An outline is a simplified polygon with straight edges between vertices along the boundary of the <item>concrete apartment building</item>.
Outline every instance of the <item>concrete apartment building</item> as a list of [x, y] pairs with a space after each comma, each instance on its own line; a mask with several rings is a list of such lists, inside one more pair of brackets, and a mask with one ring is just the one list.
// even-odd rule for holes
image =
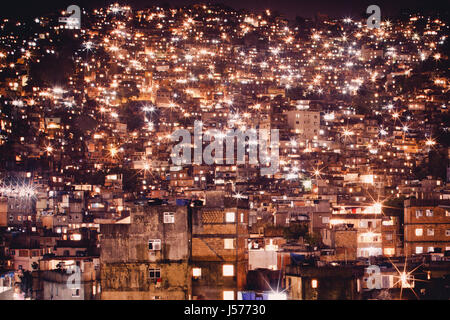
[[357, 257], [367, 258], [371, 256], [382, 256], [382, 236], [381, 231], [382, 219], [382, 215], [373, 213], [359, 214], [356, 213], [352, 214], [333, 214], [331, 220], [331, 225], [346, 224], [357, 230]]
[[244, 199], [224, 198], [222, 192], [208, 192], [205, 207], [194, 209], [192, 220], [192, 289], [193, 299], [206, 299], [229, 300], [237, 299], [239, 291], [245, 288], [248, 265], [247, 259], [248, 223], [248, 202]]
[[450, 201], [409, 199], [405, 201], [404, 217], [405, 253], [408, 256], [430, 252], [442, 252], [450, 250]]
[[286, 112], [287, 116], [287, 120], [289, 128], [295, 132], [301, 140], [310, 140], [317, 139], [319, 135], [320, 127], [320, 111], [298, 110], [291, 110]]
[[147, 300], [151, 299], [180, 300], [189, 299], [191, 294], [191, 282], [192, 272], [189, 265], [190, 247], [190, 232], [189, 211], [187, 206], [151, 206], [146, 204], [132, 206], [130, 224], [107, 224], [101, 225], [101, 253], [100, 257], [102, 286], [101, 299], [140, 299]]
[[382, 238], [382, 242], [383, 256], [389, 257], [398, 256], [403, 256], [403, 244], [401, 231], [399, 217], [395, 216], [389, 216], [388, 219], [383, 219], [381, 228]]

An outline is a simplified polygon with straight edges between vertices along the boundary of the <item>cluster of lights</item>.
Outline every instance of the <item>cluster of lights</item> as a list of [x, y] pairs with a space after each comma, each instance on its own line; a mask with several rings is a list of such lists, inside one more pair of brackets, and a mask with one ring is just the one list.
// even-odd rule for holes
[[28, 199], [32, 198], [36, 196], [36, 190], [32, 184], [26, 183], [25, 182], [21, 183], [6, 183], [2, 182], [0, 185], [0, 195], [7, 197], [16, 198], [21, 198]]

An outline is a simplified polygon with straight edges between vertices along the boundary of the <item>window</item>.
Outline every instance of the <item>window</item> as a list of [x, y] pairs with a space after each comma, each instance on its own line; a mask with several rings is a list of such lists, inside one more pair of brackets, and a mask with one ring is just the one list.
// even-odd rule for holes
[[450, 236], [450, 229], [446, 229], [445, 234], [446, 236]]
[[426, 212], [426, 216], [428, 217], [432, 217], [433, 215], [433, 210], [431, 209], [427, 209]]
[[423, 216], [423, 211], [421, 210], [416, 210], [416, 218], [418, 218], [422, 216]]
[[450, 210], [446, 210], [445, 215], [446, 217], [450, 217]]
[[223, 265], [223, 276], [234, 276], [234, 265]]
[[429, 252], [434, 252], [434, 247], [428, 247], [428, 252], [431, 253]]
[[174, 223], [174, 212], [164, 212], [164, 222], [165, 224], [170, 223]]
[[235, 222], [235, 212], [226, 212], [225, 219], [226, 222], [231, 223]]
[[244, 223], [244, 213], [241, 213], [240, 216], [240, 222], [243, 223]]
[[386, 240], [391, 241], [393, 238], [393, 234], [391, 233], [386, 233], [385, 236]]
[[80, 295], [80, 289], [71, 289], [73, 290], [72, 293], [72, 297], [79, 297]]
[[416, 248], [415, 254], [416, 252], [416, 254], [420, 254], [423, 253], [423, 247], [419, 246], [417, 247]]
[[234, 300], [234, 291], [223, 291], [223, 300]]
[[161, 250], [161, 240], [159, 239], [151, 239], [153, 240], [149, 240], [149, 250], [151, 250], [156, 251]]
[[193, 268], [193, 276], [194, 278], [198, 278], [201, 277], [201, 268]]
[[427, 236], [434, 236], [434, 229], [429, 228], [428, 230], [427, 228]]
[[149, 277], [151, 281], [155, 281], [161, 278], [161, 272], [160, 268], [150, 268], [149, 271]]
[[416, 228], [415, 231], [415, 235], [418, 236], [422, 236], [423, 234], [423, 229], [421, 228]]
[[28, 257], [29, 255], [28, 250], [19, 250], [19, 257]]
[[224, 239], [224, 249], [234, 249], [234, 239]]
[[330, 218], [328, 217], [322, 217], [322, 223], [324, 224], [328, 224], [330, 220]]

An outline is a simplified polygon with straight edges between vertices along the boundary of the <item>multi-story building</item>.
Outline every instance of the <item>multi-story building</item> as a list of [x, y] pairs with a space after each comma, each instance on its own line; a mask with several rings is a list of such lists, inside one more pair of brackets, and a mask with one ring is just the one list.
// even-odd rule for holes
[[408, 256], [416, 254], [420, 254], [430, 252], [441, 252], [450, 250], [450, 201], [424, 200], [409, 199], [405, 201], [404, 222], [404, 231], [405, 253]]
[[360, 214], [355, 213], [353, 214], [333, 214], [331, 220], [330, 219], [332, 225], [341, 224], [345, 224], [352, 225], [357, 231], [357, 257], [367, 258], [371, 256], [382, 256], [382, 237], [381, 230], [382, 218], [381, 214], [370, 213]]
[[191, 269], [189, 265], [190, 247], [189, 211], [187, 206], [161, 206], [135, 205], [131, 211], [131, 223], [125, 224], [107, 224], [101, 225], [101, 252], [100, 256], [102, 287], [102, 299], [161, 299], [168, 300], [189, 299], [191, 294]]
[[383, 256], [389, 257], [396, 256], [403, 256], [403, 244], [399, 220], [399, 217], [395, 216], [390, 216], [389, 219], [383, 219], [381, 227]]
[[207, 195], [206, 206], [193, 211], [192, 222], [192, 294], [194, 299], [207, 299], [230, 300], [237, 299], [239, 291], [244, 290], [248, 266], [247, 253], [248, 231], [248, 202], [241, 199], [218, 197], [217, 201], [211, 201]]
[[300, 139], [305, 140], [311, 140], [315, 139], [319, 136], [320, 126], [320, 111], [298, 110], [292, 110], [287, 112], [287, 121], [290, 128], [298, 135]]

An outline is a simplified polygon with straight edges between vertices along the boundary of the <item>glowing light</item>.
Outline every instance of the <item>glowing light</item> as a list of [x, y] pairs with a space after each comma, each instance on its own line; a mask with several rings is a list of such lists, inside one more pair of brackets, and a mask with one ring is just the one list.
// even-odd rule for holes
[[54, 89], [53, 87], [53, 93], [57, 94], [59, 95], [64, 93], [64, 90], [63, 89], [59, 87], [55, 87]]
[[363, 213], [368, 214], [381, 214], [382, 212], [382, 204], [378, 202], [376, 202], [372, 205], [367, 207], [363, 210]]
[[33, 185], [29, 183], [25, 182], [9, 183], [7, 184], [3, 182], [0, 185], [0, 194], [4, 196], [15, 198], [20, 198], [27, 199], [34, 198], [36, 195], [36, 191]]
[[109, 150], [112, 157], [115, 157], [118, 153], [118, 152], [117, 148], [113, 147], [112, 146], [110, 150]]
[[346, 128], [343, 132], [343, 135], [346, 137], [354, 135], [354, 132], [347, 129]]
[[273, 292], [268, 293], [268, 300], [287, 300], [287, 294], [283, 292], [277, 292], [273, 291]]
[[93, 43], [90, 41], [83, 43], [83, 47], [85, 51], [86, 50], [88, 51], [92, 49], [93, 47]]
[[141, 109], [145, 112], [153, 112], [157, 109], [153, 106], [145, 106]]

